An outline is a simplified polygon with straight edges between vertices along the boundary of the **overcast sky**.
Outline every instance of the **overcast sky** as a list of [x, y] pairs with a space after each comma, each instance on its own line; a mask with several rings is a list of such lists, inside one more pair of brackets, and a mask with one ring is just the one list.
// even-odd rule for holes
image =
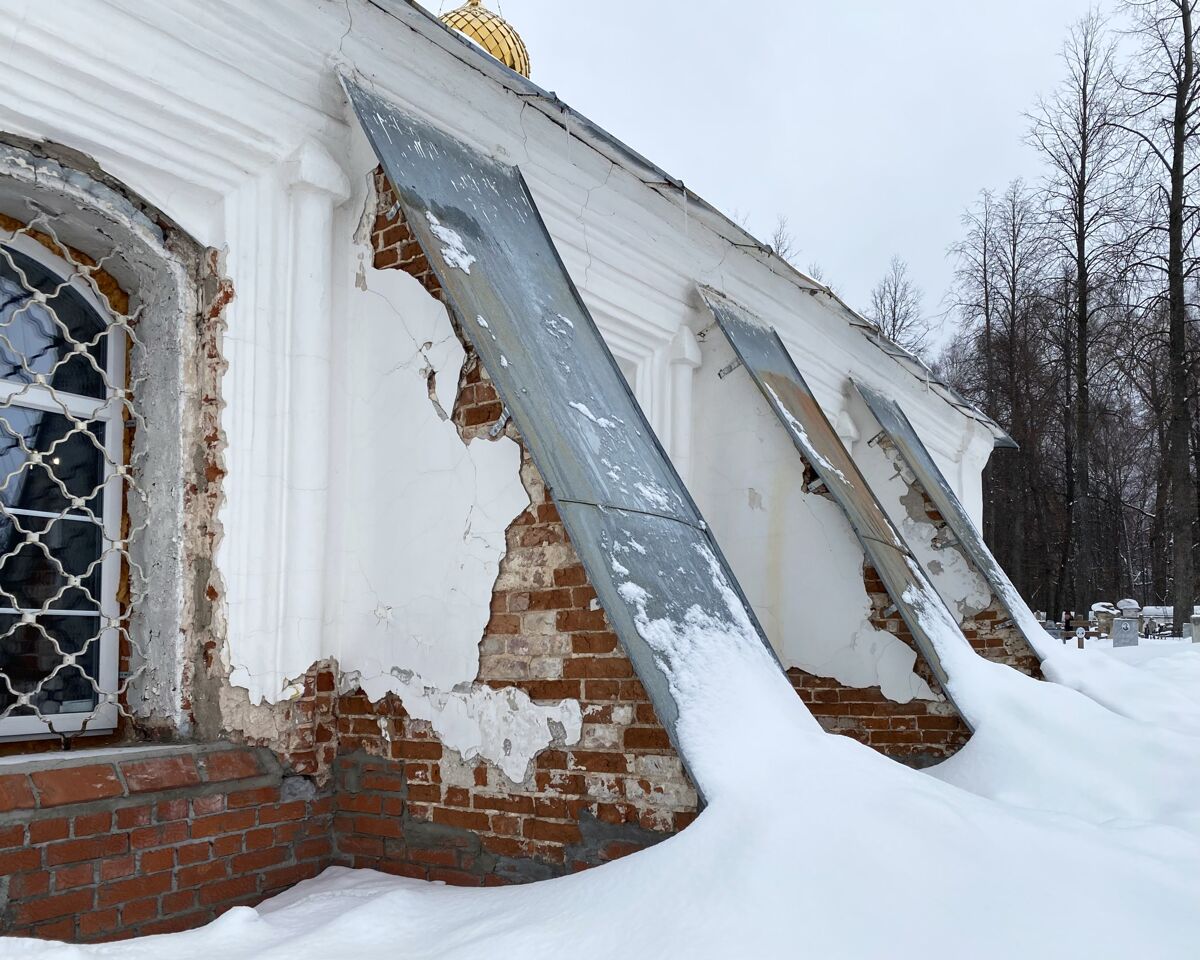
[[[945, 252], [959, 235], [959, 215], [983, 187], [1001, 188], [1014, 176], [1039, 177], [1038, 160], [1022, 141], [1028, 123], [1023, 115], [1061, 76], [1059, 53], [1067, 28], [1093, 5], [1087, 0], [764, 0], [737, 3], [724, 0], [484, 0], [518, 27], [530, 50], [535, 80], [672, 174], [724, 212], [747, 214], [752, 232], [767, 241], [778, 213], [787, 215], [800, 248], [798, 264], [820, 263], [827, 280], [860, 310], [894, 253], [909, 261], [929, 315], [941, 314], [952, 271]], [[460, 0], [440, 4], [444, 12]]]

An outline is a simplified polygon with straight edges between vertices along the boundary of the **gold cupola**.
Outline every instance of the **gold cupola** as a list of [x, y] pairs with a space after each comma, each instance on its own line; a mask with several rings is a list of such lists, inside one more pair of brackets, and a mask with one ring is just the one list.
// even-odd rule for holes
[[482, 0], [470, 0], [465, 4], [441, 16], [441, 21], [447, 26], [461, 33], [510, 68], [528, 78], [530, 74], [530, 59], [526, 46], [517, 31], [505, 20], [482, 5]]

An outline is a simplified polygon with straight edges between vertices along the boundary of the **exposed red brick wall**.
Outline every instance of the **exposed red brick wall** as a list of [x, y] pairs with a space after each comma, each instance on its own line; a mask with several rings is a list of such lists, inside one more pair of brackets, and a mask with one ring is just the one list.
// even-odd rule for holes
[[378, 202], [376, 218], [372, 227], [373, 264], [376, 269], [400, 269], [419, 280], [433, 297], [442, 298], [441, 286], [416, 239], [411, 232], [399, 207], [397, 198], [381, 168], [375, 171], [374, 182]]
[[[1041, 679], [1040, 661], [1018, 629], [999, 600], [993, 596], [991, 603], [986, 608], [961, 617], [960, 626], [964, 635], [979, 654], [995, 662], [1004, 663], [1032, 677]], [[940, 542], [943, 550], [959, 552], [953, 533], [921, 483], [904, 467], [901, 454], [887, 438], [881, 438], [879, 442], [885, 454], [901, 467], [901, 474], [907, 478], [911, 493], [919, 497], [919, 509], [935, 530], [935, 542]], [[963, 555], [969, 566], [971, 561]]]
[[[899, 704], [885, 697], [879, 687], [861, 688], [851, 687], [829, 677], [820, 677], [792, 668], [787, 673], [805, 704], [828, 732], [849, 736], [895, 759], [915, 765], [926, 765], [950, 756], [966, 743], [970, 732], [947, 700], [915, 700]], [[874, 567], [864, 564], [864, 584], [871, 601], [871, 624], [898, 637], [915, 650], [915, 643], [907, 626], [897, 611], [891, 610], [892, 602]], [[925, 680], [936, 694], [941, 694], [940, 685], [919, 653], [913, 671]]]
[[119, 939], [196, 927], [236, 905], [251, 905], [320, 872], [332, 860], [332, 797], [319, 795], [307, 780], [286, 779], [270, 751], [218, 746], [159, 749], [151, 752], [37, 759], [8, 768], [0, 776], [0, 890], [0, 933], [81, 942]]
[[254, 739], [238, 733], [237, 739], [272, 749], [291, 773], [310, 777], [323, 786], [329, 782], [339, 748], [339, 698], [335, 665], [327, 660], [315, 664], [304, 674], [302, 693], [298, 698], [275, 705], [278, 730], [268, 739]]
[[[360, 792], [367, 780], [347, 777], [359, 761], [353, 758], [339, 762], [337, 833], [342, 863], [386, 869], [386, 862], [406, 864], [405, 875], [449, 879], [480, 884], [499, 863], [503, 875], [514, 879], [559, 873], [627, 853], [680, 829], [695, 817], [696, 796], [642, 686], [612, 632], [557, 515], [527, 458], [522, 471], [535, 500], [507, 531], [508, 548], [493, 597], [493, 614], [482, 639], [479, 683], [523, 689], [534, 701], [581, 700], [584, 730], [579, 744], [544, 750], [522, 784], [514, 784], [490, 763], [465, 761], [441, 745], [427, 723], [409, 718], [393, 696], [372, 705], [361, 693], [339, 699], [337, 707], [341, 752], [392, 759], [392, 767], [371, 767], [370, 783], [390, 785], [368, 800]], [[392, 834], [396, 824], [380, 824], [377, 817], [396, 796], [403, 796], [407, 823], [437, 825], [464, 833], [445, 837], [451, 851], [474, 850], [468, 863], [449, 863], [436, 844], [408, 845]], [[510, 862], [532, 858], [537, 865]]]

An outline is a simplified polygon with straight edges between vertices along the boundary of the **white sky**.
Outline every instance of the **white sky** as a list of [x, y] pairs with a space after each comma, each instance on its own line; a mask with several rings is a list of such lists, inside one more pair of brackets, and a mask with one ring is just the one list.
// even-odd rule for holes
[[700, 0], [484, 0], [518, 27], [531, 52], [534, 79], [727, 213], [747, 214], [752, 232], [767, 241], [779, 213], [785, 214], [801, 248], [798, 264], [820, 263], [829, 282], [860, 310], [894, 253], [909, 261], [928, 315], [940, 315], [953, 272], [945, 251], [959, 236], [959, 216], [982, 187], [1002, 188], [1014, 175], [1036, 180], [1040, 170], [1034, 153], [1021, 142], [1028, 123], [1022, 114], [1061, 77], [1059, 53], [1068, 26], [1090, 8], [1090, 0], [761, 0], [755, 3]]

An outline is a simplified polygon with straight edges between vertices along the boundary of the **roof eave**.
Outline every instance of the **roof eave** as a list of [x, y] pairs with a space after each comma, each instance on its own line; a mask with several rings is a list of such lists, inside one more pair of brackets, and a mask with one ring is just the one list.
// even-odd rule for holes
[[525, 100], [531, 107], [612, 162], [632, 173], [650, 188], [666, 196], [667, 189], [683, 194], [692, 218], [706, 224], [712, 231], [746, 255], [755, 256], [776, 274], [806, 292], [828, 298], [867, 339], [925, 387], [965, 417], [977, 421], [992, 433], [998, 448], [1018, 446], [999, 425], [938, 378], [922, 360], [885, 337], [877, 327], [828, 288], [776, 254], [774, 250], [707, 201], [690, 191], [682, 180], [676, 178], [550, 92], [510, 68], [455, 31], [445, 26], [436, 15], [413, 0], [366, 0], [369, 4], [398, 18], [445, 51]]

